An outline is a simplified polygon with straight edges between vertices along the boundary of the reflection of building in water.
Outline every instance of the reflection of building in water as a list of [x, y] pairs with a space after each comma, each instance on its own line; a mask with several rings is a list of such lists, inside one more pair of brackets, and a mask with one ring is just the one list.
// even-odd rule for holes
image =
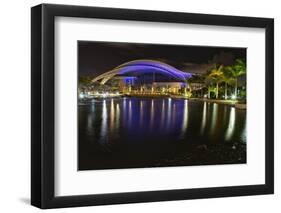
[[188, 127], [188, 115], [189, 117], [188, 113], [189, 115], [188, 108], [188, 100], [184, 100], [183, 116], [182, 129], [182, 131], [180, 137], [183, 138], [184, 138], [186, 131]]
[[106, 100], [103, 100], [102, 109], [102, 119], [101, 123], [100, 138], [100, 143], [104, 143], [106, 141], [107, 129], [107, 109]]

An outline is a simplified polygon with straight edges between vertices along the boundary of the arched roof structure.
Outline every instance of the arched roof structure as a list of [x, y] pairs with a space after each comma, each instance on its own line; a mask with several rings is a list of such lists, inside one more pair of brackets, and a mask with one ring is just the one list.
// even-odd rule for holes
[[192, 76], [192, 74], [190, 73], [184, 72], [177, 69], [165, 63], [154, 60], [135, 60], [120, 65], [113, 69], [109, 71], [98, 76], [91, 81], [94, 82], [100, 81], [101, 84], [104, 84], [109, 80], [115, 76], [120, 75], [126, 75], [130, 74], [134, 76], [137, 76], [148, 73], [157, 73], [168, 76], [175, 79], [176, 80], [185, 82], [186, 80]]

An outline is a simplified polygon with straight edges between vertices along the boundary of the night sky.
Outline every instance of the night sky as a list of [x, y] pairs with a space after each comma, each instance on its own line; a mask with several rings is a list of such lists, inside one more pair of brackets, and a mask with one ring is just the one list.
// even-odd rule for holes
[[78, 61], [79, 75], [84, 76], [90, 75], [94, 77], [108, 71], [121, 64], [129, 61], [143, 59], [157, 60], [168, 64], [180, 70], [195, 73], [204, 73], [214, 63], [229, 65], [233, 63], [236, 58], [241, 58], [246, 60], [246, 48], [233, 48], [215, 47], [195, 46], [173, 45], [167, 45], [131, 43], [103, 42], [82, 41], [78, 41]]

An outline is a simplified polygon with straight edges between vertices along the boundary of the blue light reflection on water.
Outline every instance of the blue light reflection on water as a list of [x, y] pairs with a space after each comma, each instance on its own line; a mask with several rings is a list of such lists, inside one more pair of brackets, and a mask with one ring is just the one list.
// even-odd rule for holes
[[[237, 109], [230, 106], [213, 103], [191, 101], [191, 100], [164, 98], [119, 98], [116, 99], [93, 100], [87, 105], [79, 106], [79, 115], [80, 123], [79, 130], [87, 128], [87, 132], [92, 141], [97, 139], [101, 143], [105, 143], [111, 140], [111, 136], [115, 140], [117, 135], [120, 140], [145, 141], [149, 138], [164, 137], [173, 139], [175, 141], [189, 141], [193, 142], [205, 140], [204, 142], [217, 141], [218, 143], [226, 141], [231, 141], [246, 142], [246, 111]], [[87, 114], [86, 128], [85, 123], [82, 119]], [[87, 133], [86, 135], [82, 137], [87, 137]]]
[[[246, 143], [246, 110], [242, 110], [226, 105], [181, 99], [163, 98], [128, 98], [100, 99], [96, 99], [82, 103], [78, 106], [79, 120], [78, 144], [79, 148], [79, 168], [86, 169], [117, 168], [155, 166], [153, 162], [166, 157], [177, 158], [177, 153], [187, 153], [190, 147], [199, 147], [203, 144], [208, 147], [208, 153], [212, 152], [211, 146], [220, 147], [223, 155], [225, 147], [235, 143]], [[208, 164], [210, 159], [206, 159], [201, 155], [200, 162]], [[218, 163], [228, 162], [228, 157]], [[193, 161], [188, 164], [196, 165], [198, 161]], [[242, 153], [242, 157], [246, 155]]]

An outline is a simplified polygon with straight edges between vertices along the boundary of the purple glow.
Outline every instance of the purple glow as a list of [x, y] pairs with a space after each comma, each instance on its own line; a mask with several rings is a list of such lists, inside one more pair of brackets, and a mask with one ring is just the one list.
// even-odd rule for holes
[[137, 77], [131, 76], [127, 76], [129, 77], [126, 77], [123, 79], [124, 83], [129, 83], [134, 84], [134, 82], [136, 78]]
[[121, 75], [129, 73], [133, 73], [135, 75], [140, 75], [146, 73], [158, 73], [166, 75], [174, 78], [175, 79], [186, 82], [187, 79], [192, 77], [191, 73], [184, 72], [177, 69], [167, 64], [158, 61], [148, 60], [136, 60], [134, 61], [128, 62], [121, 65], [109, 71], [98, 76], [91, 81], [94, 82], [101, 80], [101, 84], [105, 84], [108, 80], [117, 75]]
[[179, 70], [171, 66], [157, 61], [143, 60], [136, 60], [138, 61], [134, 61], [126, 63], [117, 67], [116, 69], [119, 69], [118, 74], [126, 74], [130, 72], [136, 72], [140, 74], [149, 73], [154, 72], [171, 76], [174, 78], [185, 81], [186, 79], [191, 77], [192, 76], [190, 73], [186, 73]]

